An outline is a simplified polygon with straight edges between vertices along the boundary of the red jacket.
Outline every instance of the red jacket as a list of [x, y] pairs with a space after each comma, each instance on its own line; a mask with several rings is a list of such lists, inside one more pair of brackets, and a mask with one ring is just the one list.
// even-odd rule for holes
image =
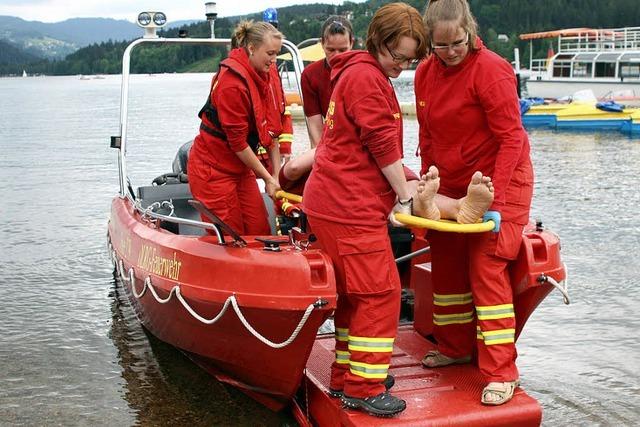
[[327, 111], [331, 95], [331, 81], [330, 83], [331, 68], [328, 64], [326, 59], [321, 59], [304, 68], [301, 78], [301, 85], [303, 96], [303, 107], [305, 115], [309, 117], [320, 114], [325, 118]]
[[190, 155], [198, 156], [217, 169], [229, 173], [240, 173], [247, 168], [235, 153], [241, 151], [248, 146], [247, 140], [252, 132], [259, 140], [260, 145], [268, 147], [273, 143], [267, 127], [266, 113], [268, 106], [267, 102], [270, 98], [269, 76], [263, 73], [259, 73], [249, 64], [247, 54], [243, 48], [238, 48], [231, 51], [228, 58], [221, 62], [220, 70], [213, 79], [209, 102], [217, 114], [218, 123], [201, 113], [202, 124], [199, 135], [195, 139]]
[[269, 74], [269, 99], [267, 111], [267, 115], [268, 129], [272, 137], [277, 137], [282, 133], [285, 107], [285, 97], [280, 76], [275, 64], [270, 67]]
[[402, 115], [393, 87], [375, 58], [366, 51], [351, 51], [338, 55], [332, 62], [331, 82], [334, 88], [327, 113], [323, 134], [317, 149], [313, 169], [304, 190], [305, 210], [311, 215], [341, 223], [378, 225], [385, 224], [397, 196], [380, 169], [402, 158]]
[[[450, 197], [458, 198], [464, 196], [472, 174], [477, 170], [492, 178], [495, 190], [495, 198], [491, 209], [502, 211], [506, 202], [506, 192], [509, 185], [530, 185], [534, 179], [530, 164], [530, 148], [527, 134], [522, 126], [514, 72], [506, 61], [486, 48], [478, 37], [477, 42], [480, 50], [470, 51], [461, 64], [447, 68], [435, 54], [418, 66], [415, 77], [415, 86], [417, 113], [420, 129], [419, 147], [422, 160], [422, 174], [431, 165], [437, 165], [441, 177], [440, 192]], [[518, 172], [514, 182], [512, 178], [517, 168]]]

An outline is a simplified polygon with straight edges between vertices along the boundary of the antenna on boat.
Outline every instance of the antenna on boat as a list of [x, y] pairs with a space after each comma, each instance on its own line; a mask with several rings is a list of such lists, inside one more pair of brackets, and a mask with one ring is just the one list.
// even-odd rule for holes
[[214, 28], [216, 17], [217, 19], [217, 6], [216, 2], [206, 2], [205, 5], [205, 13], [206, 17], [210, 24], [210, 28], [211, 36], [212, 39], [215, 38]]
[[157, 33], [156, 35], [157, 28], [160, 28], [166, 25], [167, 20], [166, 15], [162, 12], [141, 12], [138, 16], [137, 20], [137, 24], [141, 27], [145, 29], [145, 33], [143, 38], [158, 38]]

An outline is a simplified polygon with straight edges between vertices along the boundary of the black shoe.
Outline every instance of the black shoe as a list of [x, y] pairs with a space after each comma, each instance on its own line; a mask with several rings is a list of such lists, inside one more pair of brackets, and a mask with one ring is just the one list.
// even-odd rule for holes
[[[395, 380], [393, 376], [389, 374], [382, 383], [387, 391], [393, 387], [395, 383]], [[328, 395], [334, 398], [341, 398], [343, 395], [343, 390], [338, 390], [329, 388]]]
[[384, 392], [375, 396], [364, 398], [355, 398], [344, 396], [341, 399], [344, 406], [348, 408], [362, 410], [374, 416], [385, 417], [392, 416], [401, 412], [406, 408], [406, 402], [392, 395], [388, 392]]

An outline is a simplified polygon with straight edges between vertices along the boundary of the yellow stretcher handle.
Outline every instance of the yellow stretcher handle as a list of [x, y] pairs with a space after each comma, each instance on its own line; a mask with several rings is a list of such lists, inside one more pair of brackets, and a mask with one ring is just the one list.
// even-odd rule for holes
[[278, 190], [274, 196], [278, 199], [287, 199], [294, 202], [298, 203], [302, 203], [303, 197], [295, 194], [286, 192], [281, 190]]
[[467, 233], [477, 233], [491, 231], [495, 228], [495, 222], [491, 220], [484, 222], [469, 224], [462, 224], [447, 220], [433, 220], [401, 213], [395, 213], [395, 218], [399, 221], [407, 225], [420, 228], [427, 228], [444, 232]]
[[[432, 220], [420, 217], [399, 213], [395, 213], [395, 218], [399, 221], [407, 225], [420, 228], [426, 228], [444, 232], [467, 233], [477, 233], [491, 231], [495, 228], [495, 222], [492, 220], [471, 224], [461, 224], [453, 221], [445, 220]], [[278, 199], [286, 199], [298, 203], [302, 203], [303, 197], [298, 195], [279, 190], [274, 196]]]

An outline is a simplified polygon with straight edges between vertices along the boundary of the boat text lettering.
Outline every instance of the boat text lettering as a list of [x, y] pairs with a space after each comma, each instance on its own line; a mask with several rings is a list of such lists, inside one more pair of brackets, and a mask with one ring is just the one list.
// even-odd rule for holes
[[173, 253], [173, 258], [165, 258], [156, 254], [156, 248], [146, 245], [142, 245], [138, 258], [138, 266], [147, 271], [154, 274], [178, 281], [181, 265], [181, 261], [177, 260], [176, 253]]

